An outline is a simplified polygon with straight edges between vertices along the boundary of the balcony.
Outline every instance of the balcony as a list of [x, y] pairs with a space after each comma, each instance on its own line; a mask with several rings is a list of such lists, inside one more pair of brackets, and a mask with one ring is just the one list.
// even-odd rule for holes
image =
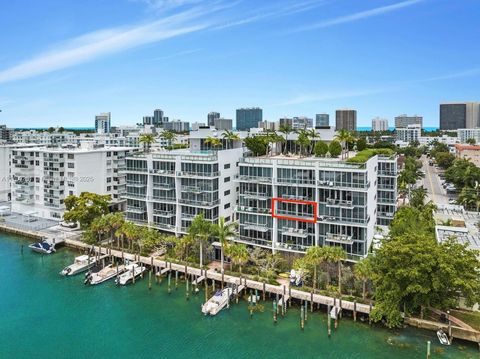
[[49, 193], [44, 193], [44, 198], [59, 199], [63, 197], [64, 196], [57, 195], [59, 194]]
[[180, 200], [179, 198], [179, 203], [196, 206], [205, 207], [213, 207], [219, 204], [220, 203], [220, 199], [205, 201], [197, 201], [199, 200], [181, 198]]
[[146, 187], [147, 183], [144, 181], [136, 181], [128, 180], [127, 179], [126, 184], [127, 187], [142, 188]]
[[276, 215], [292, 217], [293, 218], [298, 218], [303, 219], [312, 220], [315, 218], [314, 217], [313, 213], [307, 213], [296, 211], [290, 211], [283, 209], [277, 208], [276, 213]]
[[266, 193], [254, 192], [250, 191], [246, 191], [242, 193], [241, 192], [240, 196], [245, 198], [261, 200], [269, 200], [273, 197], [270, 194]]
[[271, 208], [261, 208], [244, 206], [240, 205], [235, 207], [235, 211], [239, 212], [252, 213], [258, 214], [269, 215], [271, 214]]
[[147, 211], [146, 207], [131, 206], [127, 206], [127, 210], [125, 211], [138, 214], [143, 214], [147, 212]]
[[306, 246], [296, 243], [286, 243], [278, 242], [274, 244], [275, 249], [285, 251], [300, 252], [304, 252], [311, 246]]
[[144, 226], [148, 224], [148, 221], [145, 219], [141, 219], [130, 217], [129, 218], [128, 214], [127, 212], [126, 219], [129, 221], [134, 223], [135, 224]]
[[267, 224], [266, 224], [246, 222], [239, 225], [243, 226], [243, 229], [248, 230], [253, 230], [259, 232], [268, 232], [270, 229]]
[[317, 183], [318, 187], [327, 188], [344, 188], [348, 189], [367, 190], [370, 186], [370, 181], [359, 183], [361, 182], [346, 182], [338, 181], [319, 180]]
[[346, 244], [351, 244], [353, 243], [353, 239], [352, 236], [345, 235], [341, 234], [337, 234], [329, 233], [327, 231], [325, 239], [328, 242]]
[[176, 211], [174, 210], [169, 210], [153, 209], [153, 213], [155, 217], [156, 216], [168, 218], [175, 217], [176, 215]]
[[61, 204], [59, 203], [55, 203], [47, 202], [48, 201], [44, 202], [44, 206], [54, 208], [60, 208], [61, 206]]
[[178, 173], [177, 171], [177, 176], [182, 177], [194, 177], [209, 178], [213, 178], [221, 176], [219, 171], [203, 172], [183, 171], [179, 171]]
[[171, 176], [175, 175], [175, 170], [163, 169], [150, 169], [149, 172], [150, 174], [159, 175], [164, 175]]
[[381, 176], [395, 177], [399, 174], [395, 171], [385, 170], [378, 170], [378, 175]]
[[137, 199], [141, 199], [145, 200], [146, 196], [146, 194], [144, 193], [135, 193], [129, 192], [127, 191], [124, 195], [124, 197]]
[[308, 238], [309, 234], [306, 230], [302, 229], [298, 229], [289, 227], [283, 227], [280, 231], [281, 235], [284, 236], [289, 236], [303, 238]]
[[175, 185], [174, 183], [170, 183], [162, 182], [164, 183], [158, 182], [153, 182], [152, 187], [159, 190], [173, 190], [175, 189]]
[[299, 177], [295, 178], [294, 177], [292, 178], [276, 178], [275, 182], [276, 184], [287, 185], [298, 185], [315, 186], [316, 184], [316, 180], [308, 178], [303, 178]]
[[176, 203], [176, 199], [175, 197], [161, 196], [149, 196], [146, 198], [150, 201], [157, 202]]
[[384, 198], [381, 197], [377, 198], [377, 203], [380, 204], [392, 204], [392, 205], [396, 204], [396, 199], [394, 198]]
[[326, 206], [329, 207], [338, 207], [352, 209], [354, 208], [353, 201], [349, 200], [328, 199], [327, 199], [326, 202]]
[[238, 182], [248, 182], [261, 183], [265, 183], [272, 184], [272, 177], [251, 176], [247, 175], [235, 175], [234, 180]]
[[272, 245], [272, 241], [270, 240], [258, 238], [254, 238], [242, 235], [239, 236], [234, 238], [233, 237], [233, 241], [246, 244], [254, 244], [262, 247], [271, 249]]
[[342, 217], [336, 217], [325, 215], [319, 215], [318, 217], [318, 221], [321, 222], [326, 222], [332, 224], [340, 224], [361, 225], [366, 225], [370, 221], [370, 217], [368, 216], [365, 220], [364, 218]]
[[124, 172], [133, 173], [147, 173], [147, 168], [141, 167], [126, 167], [124, 171]]
[[213, 187], [197, 186], [182, 186], [181, 189], [182, 192], [197, 194], [202, 194], [202, 193], [218, 191], [219, 190], [214, 190]]
[[389, 212], [379, 211], [378, 213], [377, 211], [377, 216], [386, 218], [390, 218], [390, 219], [394, 217], [395, 213], [393, 212]]
[[159, 229], [168, 231], [175, 232], [176, 228], [175, 225], [170, 224], [166, 223], [156, 222], [154, 221], [152, 225], [153, 226]]

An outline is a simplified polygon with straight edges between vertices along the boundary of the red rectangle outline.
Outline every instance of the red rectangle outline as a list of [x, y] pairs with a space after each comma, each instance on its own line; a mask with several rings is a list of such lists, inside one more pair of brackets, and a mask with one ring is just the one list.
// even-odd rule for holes
[[[307, 223], [316, 223], [317, 219], [317, 206], [318, 206], [317, 202], [311, 201], [307, 201], [291, 199], [277, 198], [272, 198], [271, 204], [272, 218], [276, 218], [281, 219], [296, 221]], [[310, 205], [313, 206], [313, 218], [311, 219], [305, 219], [297, 217], [279, 215], [275, 214], [275, 202], [295, 203], [298, 204]]]

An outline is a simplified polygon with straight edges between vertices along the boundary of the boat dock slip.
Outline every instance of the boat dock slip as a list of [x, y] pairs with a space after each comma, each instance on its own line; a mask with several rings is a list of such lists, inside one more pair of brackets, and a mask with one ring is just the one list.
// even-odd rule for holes
[[205, 278], [205, 276], [201, 276], [199, 277], [191, 283], [193, 284], [191, 285], [199, 285]]
[[[292, 288], [289, 291], [290, 299], [294, 299], [324, 305], [337, 306], [343, 310], [353, 311], [356, 310], [356, 313], [369, 314], [371, 310], [371, 305], [343, 300], [341, 302], [337, 299], [319, 294], [315, 294]], [[130, 260], [134, 260], [145, 265], [157, 267], [166, 268], [162, 270], [178, 271], [180, 273], [185, 273], [185, 268], [189, 274], [199, 276], [204, 275], [204, 270], [194, 267], [187, 267], [183, 264], [179, 264], [149, 257], [140, 256], [124, 252], [124, 258]], [[284, 294], [284, 287], [280, 285], [274, 285], [248, 279], [242, 278], [242, 283], [239, 287], [239, 291], [246, 288], [274, 294], [281, 296]], [[102, 254], [108, 253], [118, 258], [122, 258], [122, 251], [95, 246], [94, 249], [97, 253], [100, 250]], [[73, 247], [90, 249], [91, 245], [86, 244], [80, 241], [67, 238], [66, 244]], [[220, 272], [208, 271], [208, 279], [222, 282], [222, 275]], [[230, 275], [224, 274], [223, 279], [225, 283], [240, 283], [240, 278]]]
[[284, 295], [286, 296], [282, 296], [279, 298], [278, 305], [281, 306], [282, 306], [284, 302], [287, 303], [287, 302], [290, 298], [290, 295], [288, 294]]

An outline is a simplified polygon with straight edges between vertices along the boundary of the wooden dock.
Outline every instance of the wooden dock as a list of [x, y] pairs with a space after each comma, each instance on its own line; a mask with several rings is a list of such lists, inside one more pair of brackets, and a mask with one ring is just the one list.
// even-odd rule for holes
[[[222, 273], [211, 270], [210, 271], [158, 259], [136, 255], [112, 249], [96, 246], [92, 246], [77, 240], [67, 238], [65, 241], [67, 245], [78, 248], [85, 249], [92, 249], [96, 252], [100, 251], [103, 254], [108, 254], [113, 256], [143, 263], [146, 265], [152, 265], [157, 269], [164, 273], [170, 270], [185, 274], [185, 270], [190, 275], [197, 276], [197, 280], [203, 276], [215, 281], [222, 282]], [[291, 288], [288, 289], [288, 299], [294, 299], [327, 306], [336, 306], [341, 309], [369, 315], [372, 308], [371, 305], [348, 301]], [[244, 289], [250, 289], [282, 296], [284, 296], [285, 286], [279, 285], [274, 285], [266, 283], [224, 274], [223, 279], [225, 283], [237, 283], [239, 286], [239, 292]]]

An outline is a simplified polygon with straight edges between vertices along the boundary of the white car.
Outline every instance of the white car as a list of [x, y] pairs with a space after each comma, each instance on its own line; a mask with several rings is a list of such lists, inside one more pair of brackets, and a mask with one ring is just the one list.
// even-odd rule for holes
[[449, 204], [456, 205], [457, 203], [458, 202], [454, 199], [450, 199], [452, 200], [449, 200]]

